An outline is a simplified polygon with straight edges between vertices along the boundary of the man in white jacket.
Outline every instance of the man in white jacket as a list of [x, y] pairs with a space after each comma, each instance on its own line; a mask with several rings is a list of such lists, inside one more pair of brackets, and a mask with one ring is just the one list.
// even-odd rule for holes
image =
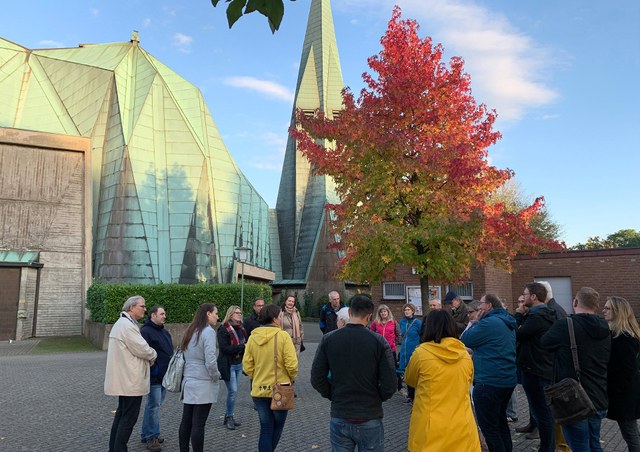
[[113, 327], [109, 336], [109, 342], [104, 387], [105, 394], [119, 397], [118, 404], [111, 430], [109, 445], [109, 452], [118, 452], [127, 451], [127, 444], [138, 418], [143, 396], [149, 393], [150, 367], [155, 361], [157, 354], [155, 350], [151, 348], [141, 334], [137, 322], [144, 317], [146, 311], [145, 300], [140, 296], [132, 296], [124, 303], [120, 317]]

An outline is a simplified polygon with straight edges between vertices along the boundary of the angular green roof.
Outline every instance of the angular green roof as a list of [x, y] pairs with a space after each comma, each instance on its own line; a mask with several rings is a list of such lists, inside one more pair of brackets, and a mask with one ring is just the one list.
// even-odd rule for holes
[[235, 248], [241, 244], [251, 248], [250, 264], [271, 269], [268, 205], [241, 172], [225, 146], [199, 90], [141, 48], [136, 33], [129, 42], [79, 46], [75, 48], [31, 50], [0, 38], [0, 126], [55, 133], [91, 137], [91, 165], [93, 192], [94, 276], [106, 279], [153, 283], [162, 282], [231, 281]]

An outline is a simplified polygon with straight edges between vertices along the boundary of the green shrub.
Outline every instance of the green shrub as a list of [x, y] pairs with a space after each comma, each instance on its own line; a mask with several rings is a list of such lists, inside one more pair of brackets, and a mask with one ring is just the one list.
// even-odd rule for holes
[[[139, 295], [144, 298], [147, 306], [161, 305], [167, 310], [167, 323], [190, 323], [196, 310], [202, 303], [211, 302], [217, 305], [221, 320], [230, 305], [240, 305], [241, 291], [241, 283], [225, 284], [198, 284], [194, 285], [172, 284], [145, 285], [141, 284], [115, 284], [95, 280], [87, 292], [87, 299], [86, 306], [90, 311], [90, 320], [102, 323], [113, 323], [118, 319], [124, 302], [133, 295]], [[264, 284], [244, 283], [244, 310], [246, 316], [251, 312], [253, 301], [258, 296], [263, 297], [267, 303], [271, 303], [271, 286]]]

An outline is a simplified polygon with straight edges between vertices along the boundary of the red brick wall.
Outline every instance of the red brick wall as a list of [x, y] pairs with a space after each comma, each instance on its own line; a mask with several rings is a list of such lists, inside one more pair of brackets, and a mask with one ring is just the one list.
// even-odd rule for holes
[[513, 263], [512, 288], [512, 298], [516, 299], [526, 283], [531, 282], [534, 278], [555, 277], [570, 277], [574, 295], [583, 286], [591, 287], [599, 292], [604, 302], [607, 296], [615, 295], [623, 297], [629, 301], [634, 309], [636, 315], [640, 315], [640, 248], [627, 248], [623, 249], [591, 251], [573, 251], [562, 253], [545, 253], [538, 256], [517, 256]]

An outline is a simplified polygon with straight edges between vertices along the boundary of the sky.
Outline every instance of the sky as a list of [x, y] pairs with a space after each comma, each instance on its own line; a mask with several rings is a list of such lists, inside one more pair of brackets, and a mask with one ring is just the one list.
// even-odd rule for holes
[[[410, 0], [333, 0], [332, 9], [344, 83], [356, 94], [363, 88], [362, 72], [369, 72], [367, 58], [378, 53], [394, 4], [401, 6], [403, 17], [418, 20], [421, 34], [444, 46], [446, 58], [462, 56], [476, 100], [497, 111], [498, 117], [495, 127], [504, 137], [488, 150], [490, 163], [500, 168], [512, 168], [524, 194], [532, 200], [543, 195], [552, 220], [561, 225], [561, 239], [569, 245], [585, 242], [591, 236], [604, 237], [621, 229], [640, 229], [640, 4], [637, 0], [586, 1]], [[5, 2], [0, 20], [0, 36], [28, 48], [75, 47], [81, 43], [126, 42], [137, 29], [142, 47], [201, 90], [224, 142], [245, 175], [270, 206], [275, 207], [310, 0], [285, 1], [285, 14], [280, 30], [272, 35], [265, 18], [255, 12], [240, 19], [231, 30], [227, 26], [224, 1], [214, 9], [209, 0], [173, 1], [28, 0], [24, 2]]]

